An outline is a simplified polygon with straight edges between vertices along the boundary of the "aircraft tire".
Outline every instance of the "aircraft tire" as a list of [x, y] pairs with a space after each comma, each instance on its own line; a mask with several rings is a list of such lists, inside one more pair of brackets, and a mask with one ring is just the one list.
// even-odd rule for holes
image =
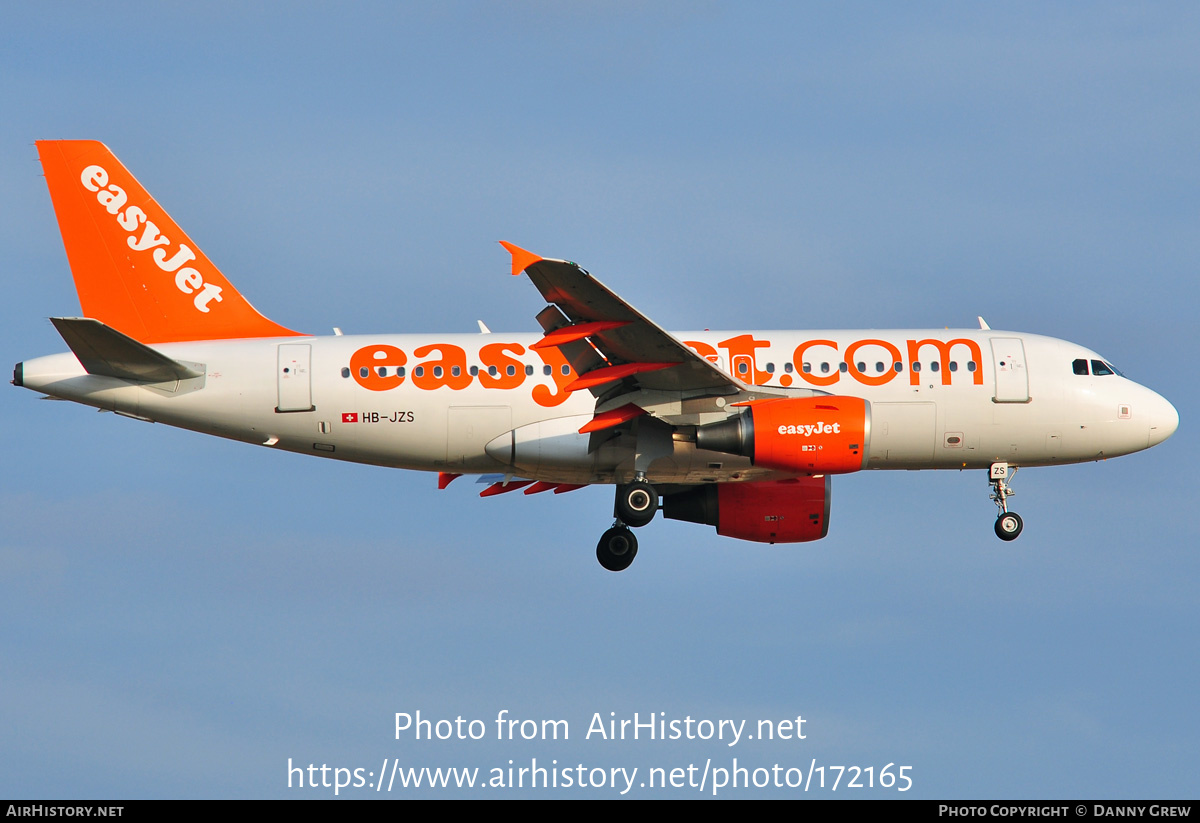
[[598, 544], [596, 553], [598, 562], [608, 571], [617, 572], [627, 569], [636, 556], [638, 549], [638, 542], [635, 536], [629, 529], [622, 526], [616, 526], [605, 531]]
[[635, 482], [617, 487], [615, 514], [620, 521], [631, 527], [637, 528], [648, 524], [653, 520], [659, 506], [659, 496], [657, 490], [649, 483], [642, 481]]
[[998, 517], [996, 521], [994, 529], [996, 534], [1001, 540], [1008, 541], [1015, 540], [1020, 534], [1023, 529], [1023, 522], [1020, 516], [1012, 512], [1008, 512]]

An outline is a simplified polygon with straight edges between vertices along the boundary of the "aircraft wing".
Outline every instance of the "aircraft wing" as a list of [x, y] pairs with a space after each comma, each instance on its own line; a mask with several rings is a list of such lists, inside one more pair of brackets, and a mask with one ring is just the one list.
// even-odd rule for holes
[[750, 389], [665, 331], [575, 263], [560, 260], [544, 259], [502, 240], [502, 245], [513, 255], [512, 274], [519, 275], [523, 270], [555, 311], [548, 309], [537, 316], [547, 333], [535, 347], [559, 347], [579, 376], [567, 389], [588, 389], [598, 396], [608, 393], [619, 380], [631, 381], [630, 390], [682, 391], [699, 395], [732, 395]]

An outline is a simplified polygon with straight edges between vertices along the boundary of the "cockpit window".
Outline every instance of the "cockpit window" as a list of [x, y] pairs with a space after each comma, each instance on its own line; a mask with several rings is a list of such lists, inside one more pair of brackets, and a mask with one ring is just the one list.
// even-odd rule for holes
[[1111, 375], [1115, 372], [1103, 362], [1099, 360], [1091, 360], [1092, 375], [1097, 376]]
[[1074, 375], [1081, 375], [1085, 376], [1089, 374], [1087, 360], [1082, 358], [1074, 360], [1072, 365]]

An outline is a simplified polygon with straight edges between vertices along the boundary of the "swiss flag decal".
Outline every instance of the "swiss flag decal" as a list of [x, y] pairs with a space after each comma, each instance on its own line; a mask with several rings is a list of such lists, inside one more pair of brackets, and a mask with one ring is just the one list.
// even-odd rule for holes
[[358, 423], [358, 413], [342, 413], [342, 423]]

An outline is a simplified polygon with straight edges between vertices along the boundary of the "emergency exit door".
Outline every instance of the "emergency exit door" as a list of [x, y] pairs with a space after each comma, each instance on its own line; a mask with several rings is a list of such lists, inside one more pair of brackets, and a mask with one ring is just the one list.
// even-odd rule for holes
[[1022, 339], [1016, 338], [991, 338], [995, 379], [995, 390], [994, 401], [998, 403], [1022, 403], [1029, 402], [1028, 377]]
[[277, 412], [305, 412], [314, 410], [311, 395], [311, 375], [310, 371], [311, 349], [310, 344], [279, 344], [278, 349], [278, 364], [277, 368], [278, 398]]

